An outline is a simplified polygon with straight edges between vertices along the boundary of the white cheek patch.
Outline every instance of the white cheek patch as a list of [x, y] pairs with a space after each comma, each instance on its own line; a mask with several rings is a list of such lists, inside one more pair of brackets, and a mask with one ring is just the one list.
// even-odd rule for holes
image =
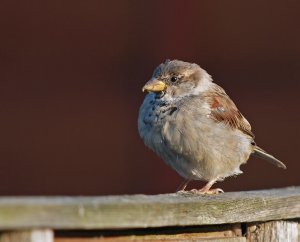
[[194, 88], [193, 93], [195, 95], [197, 95], [207, 90], [208, 90], [212, 83], [212, 81], [211, 76], [207, 73], [205, 73], [207, 72], [203, 73], [203, 75], [201, 79], [198, 83], [198, 85]]

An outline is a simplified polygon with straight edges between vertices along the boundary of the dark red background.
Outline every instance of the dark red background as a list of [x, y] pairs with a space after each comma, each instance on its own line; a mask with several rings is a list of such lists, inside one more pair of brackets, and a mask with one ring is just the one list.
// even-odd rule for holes
[[[174, 192], [182, 179], [153, 153], [144, 146], [137, 133], [137, 120], [138, 110], [144, 96], [140, 89], [150, 77], [155, 66], [168, 58], [175, 58], [198, 63], [210, 73], [218, 84], [223, 86], [252, 125], [258, 144], [284, 161], [289, 168], [285, 172], [263, 161], [251, 158], [246, 166], [242, 167], [244, 174], [236, 178], [230, 178], [218, 185], [227, 191], [256, 189], [300, 185], [299, 138], [300, 110], [299, 106], [300, 54], [300, 1], [176, 1], [170, 0], [142, 1], [138, 0], [124, 1], [37, 1], [21, 1], [3, 0], [0, 4], [0, 189], [0, 195], [51, 194], [88, 195]], [[191, 184], [196, 188], [204, 184], [200, 182]]]

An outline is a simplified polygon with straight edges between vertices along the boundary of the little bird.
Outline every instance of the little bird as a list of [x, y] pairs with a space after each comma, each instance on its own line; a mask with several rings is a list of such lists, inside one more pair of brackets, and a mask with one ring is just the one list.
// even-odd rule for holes
[[250, 124], [241, 113], [233, 102], [222, 88], [214, 83], [210, 75], [203, 69], [199, 65], [178, 60], [167, 60], [155, 69], [151, 79], [144, 85], [143, 90], [148, 92], [139, 110], [138, 125], [139, 133], [145, 144], [181, 175], [185, 180], [178, 191], [184, 192], [189, 180], [203, 180], [207, 182], [205, 186], [199, 190], [193, 189], [191, 193], [202, 194], [217, 194], [224, 191], [219, 188], [211, 189], [213, 184], [230, 176], [241, 174], [240, 165], [246, 163], [250, 155], [255, 155], [281, 168], [287, 169], [283, 163], [256, 145]]

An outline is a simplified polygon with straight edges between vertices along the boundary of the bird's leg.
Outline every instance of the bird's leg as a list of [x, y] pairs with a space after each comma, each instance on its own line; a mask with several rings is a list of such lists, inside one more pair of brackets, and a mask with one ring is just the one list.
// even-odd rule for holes
[[216, 194], [223, 193], [225, 192], [221, 189], [220, 188], [210, 189], [212, 186], [217, 180], [215, 179], [216, 180], [212, 180], [208, 182], [205, 186], [198, 190], [195, 189], [191, 190], [192, 193], [197, 194]]
[[185, 192], [185, 189], [190, 181], [192, 180], [188, 179], [186, 180], [184, 180], [177, 189], [177, 191], [175, 192], [181, 193]]

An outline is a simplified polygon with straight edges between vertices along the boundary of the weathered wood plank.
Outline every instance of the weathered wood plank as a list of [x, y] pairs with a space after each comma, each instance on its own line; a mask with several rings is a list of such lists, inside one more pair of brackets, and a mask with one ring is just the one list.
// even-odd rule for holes
[[54, 238], [53, 231], [48, 229], [42, 229], [38, 230], [18, 231], [5, 232], [0, 235], [0, 242], [53, 242], [54, 240]]
[[247, 242], [298, 242], [298, 223], [296, 222], [284, 221], [273, 221], [271, 222], [250, 224], [247, 229]]
[[298, 241], [300, 242], [300, 223], [298, 223]]
[[56, 229], [119, 229], [173, 226], [205, 225], [259, 221], [275, 220], [295, 218], [300, 218], [300, 187], [291, 187], [291, 188], [256, 191], [240, 192], [233, 192], [217, 195], [208, 195], [204, 196], [171, 194], [157, 195], [108, 196], [104, 197], [4, 197], [0, 198], [0, 229], [33, 228], [43, 228], [48, 227]]

